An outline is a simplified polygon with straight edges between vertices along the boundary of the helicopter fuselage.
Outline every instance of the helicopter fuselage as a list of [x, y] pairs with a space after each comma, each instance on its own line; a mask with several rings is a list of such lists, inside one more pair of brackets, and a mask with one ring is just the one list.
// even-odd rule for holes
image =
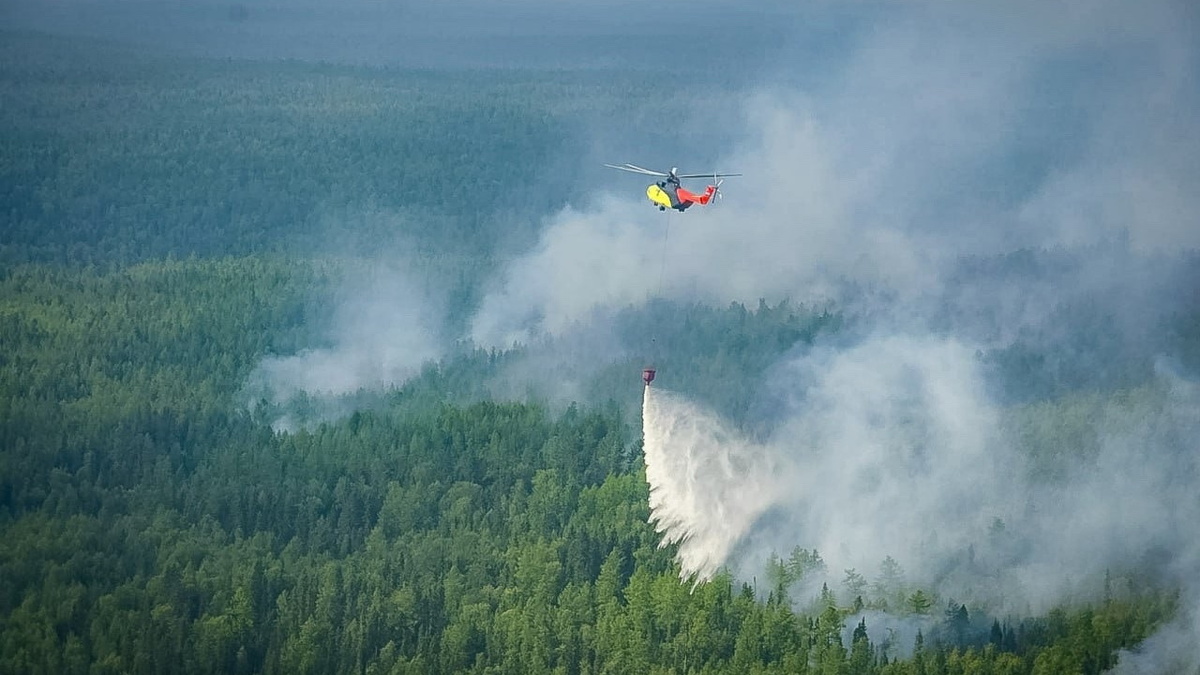
[[[651, 202], [662, 211], [671, 209], [683, 212], [694, 204], [708, 205], [718, 194], [719, 187], [725, 177], [743, 175], [739, 173], [728, 173], [680, 174], [674, 166], [669, 172], [656, 171], [627, 163], [623, 165], [605, 164], [606, 167], [633, 173], [662, 177], [656, 183], [647, 187], [646, 193]], [[709, 184], [702, 193], [694, 193], [681, 187], [680, 179], [701, 179], [711, 177], [716, 184]]]
[[694, 204], [708, 204], [715, 191], [715, 186], [708, 186], [704, 193], [698, 194], [693, 193], [683, 188], [676, 182], [667, 180], [658, 182], [647, 187], [646, 194], [652, 203], [664, 211], [669, 208], [682, 212]]

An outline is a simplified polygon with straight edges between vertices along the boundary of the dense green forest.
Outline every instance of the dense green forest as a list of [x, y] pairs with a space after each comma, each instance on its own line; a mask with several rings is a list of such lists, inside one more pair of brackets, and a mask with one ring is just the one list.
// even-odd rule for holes
[[[660, 549], [651, 528], [636, 436], [615, 406], [552, 413], [533, 403], [438, 404], [424, 389], [437, 386], [432, 372], [392, 395], [393, 406], [291, 434], [278, 434], [233, 403], [239, 382], [264, 350], [302, 342], [306, 292], [327, 273], [319, 267], [247, 258], [143, 264], [109, 273], [27, 266], [8, 270], [2, 286], [5, 348], [2, 374], [0, 520], [8, 544], [0, 555], [4, 584], [0, 630], [4, 672], [880, 672], [975, 672], [986, 663], [999, 672], [1096, 672], [1113, 662], [1113, 650], [1135, 643], [1172, 611], [1173, 592], [1132, 583], [1102, 604], [1016, 621], [996, 616], [980, 635], [967, 607], [950, 605], [911, 660], [896, 660], [913, 646], [888, 644], [865, 624], [844, 641], [845, 618], [898, 592], [910, 614], [941, 612], [933, 592], [878, 581], [871, 593], [838, 588], [808, 615], [786, 602], [789, 575], [799, 575], [814, 558], [801, 550], [781, 562], [769, 599], [725, 576], [695, 589], [679, 581], [670, 550]], [[774, 311], [733, 308], [707, 316], [712, 326]], [[1031, 428], [1049, 413], [1029, 412]]]
[[[570, 185], [552, 170], [583, 116], [620, 113], [646, 128], [684, 100], [651, 100], [637, 75], [435, 73], [299, 64], [181, 60], [39, 36], [0, 33], [0, 457], [0, 673], [268, 672], [439, 673], [1101, 673], [1174, 613], [1177, 589], [1124, 575], [1102, 599], [1032, 618], [994, 616], [894, 578], [848, 578], [811, 604], [788, 596], [793, 584], [820, 560], [817, 551], [785, 551], [759, 586], [724, 575], [696, 587], [680, 581], [673, 555], [650, 526], [630, 364], [616, 362], [596, 373], [587, 402], [569, 406], [489, 400], [479, 383], [521, 353], [457, 352], [348, 416], [277, 434], [269, 404], [245, 406], [244, 382], [265, 355], [294, 353], [319, 342], [333, 292], [363, 249], [395, 236], [396, 218], [373, 219], [363, 213], [409, 214], [402, 236], [440, 272], [462, 280], [462, 313], [491, 253], [534, 233], [500, 228], [555, 208]], [[679, 386], [752, 427], [756, 413], [748, 379], [786, 351], [841, 331], [846, 320], [835, 308], [786, 304], [713, 308], [667, 302], [617, 317], [618, 330], [643, 337], [652, 315], [662, 320]], [[1051, 465], [1073, 447], [1058, 440], [1109, 395], [1154, 399], [1135, 376], [1114, 382], [1125, 389], [1016, 405], [1010, 421], [1034, 456]], [[856, 615], [865, 607], [886, 607], [930, 627], [911, 644], [899, 644]], [[1182, 354], [1200, 354], [1196, 316], [1185, 316], [1172, 336]], [[330, 232], [329, 214], [351, 215], [358, 229]], [[339, 238], [350, 243], [331, 254], [326, 243]], [[1023, 368], [1022, 354], [997, 354]]]

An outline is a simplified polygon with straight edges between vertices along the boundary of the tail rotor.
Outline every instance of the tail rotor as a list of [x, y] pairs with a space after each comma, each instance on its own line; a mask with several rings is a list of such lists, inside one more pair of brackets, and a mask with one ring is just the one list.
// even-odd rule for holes
[[724, 178], [714, 175], [713, 193], [710, 200], [714, 205], [723, 198], [720, 188], [724, 180]]

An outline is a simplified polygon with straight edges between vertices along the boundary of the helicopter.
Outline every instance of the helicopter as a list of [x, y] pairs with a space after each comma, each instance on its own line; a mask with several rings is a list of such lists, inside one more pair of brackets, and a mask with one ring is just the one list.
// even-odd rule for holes
[[[742, 176], [738, 173], [678, 174], [674, 167], [668, 172], [654, 171], [626, 163], [622, 165], [604, 164], [608, 167], [629, 172], [658, 177], [663, 179], [647, 187], [646, 193], [651, 202], [663, 211], [669, 208], [683, 212], [694, 204], [708, 205], [715, 197], [719, 199], [719, 189], [725, 177]], [[704, 192], [697, 194], [683, 188], [680, 183], [681, 179], [706, 178], [713, 178], [714, 183], [707, 186]]]

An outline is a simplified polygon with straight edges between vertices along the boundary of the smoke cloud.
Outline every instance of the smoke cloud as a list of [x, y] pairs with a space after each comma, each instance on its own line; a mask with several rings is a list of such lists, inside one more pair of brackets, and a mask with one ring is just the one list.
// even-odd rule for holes
[[[716, 302], [838, 297], [849, 287], [880, 286], [903, 298], [944, 290], [946, 269], [962, 256], [994, 254], [1022, 248], [1079, 247], [1120, 240], [1141, 254], [1200, 247], [1200, 228], [1194, 226], [1200, 192], [1192, 189], [1200, 175], [1200, 140], [1189, 128], [1200, 97], [1193, 84], [1197, 76], [1196, 16], [1184, 3], [1161, 2], [1134, 9], [1116, 1], [1059, 16], [1033, 3], [948, 8], [938, 2], [860, 10], [849, 20], [841, 44], [814, 64], [780, 58], [771, 85], [747, 93], [735, 144], [712, 166], [688, 166], [686, 156], [675, 160], [684, 172], [741, 171], [722, 186], [728, 198], [715, 208], [660, 213], [642, 200], [643, 179], [613, 172], [611, 190], [548, 221], [539, 244], [494, 280], [471, 333], [478, 344], [502, 346], [515, 336], [556, 331], [599, 307], [643, 302], [652, 295]], [[679, 125], [711, 125], [700, 111]], [[604, 161], [646, 163], [639, 157], [610, 157]]]
[[1042, 612], [1059, 603], [1098, 598], [1108, 576], [1148, 575], [1185, 588], [1180, 616], [1139, 650], [1125, 655], [1121, 672], [1163, 672], [1166, 663], [1200, 665], [1195, 643], [1195, 578], [1200, 569], [1200, 548], [1194, 536], [1200, 505], [1195, 488], [1200, 480], [1200, 386], [1163, 368], [1151, 384], [1110, 398], [1086, 394], [1066, 400], [1004, 410], [989, 400], [985, 374], [973, 349], [953, 339], [886, 335], [842, 349], [816, 349], [783, 365], [772, 387], [790, 394], [787, 415], [768, 440], [758, 444], [736, 434], [712, 415], [665, 391], [646, 391], [644, 419], [647, 477], [650, 483], [652, 516], [666, 544], [678, 542], [681, 574], [706, 579], [726, 564], [747, 577], [761, 573], [768, 559], [798, 547], [819, 552], [830, 574], [809, 577], [798, 591], [811, 599], [823, 583], [839, 589], [842, 570], [854, 569], [872, 580], [888, 576], [881, 562], [891, 558], [905, 574], [889, 588], [874, 591], [870, 601], [892, 601], [918, 588], [998, 614]]
[[[414, 281], [407, 270], [379, 263], [372, 263], [365, 267], [353, 267], [339, 289], [329, 331], [328, 346], [307, 349], [295, 354], [266, 357], [248, 378], [244, 394], [252, 407], [263, 401], [285, 408], [302, 392], [306, 401], [318, 401], [318, 410], [310, 412], [319, 420], [337, 417], [349, 411], [351, 404], [339, 404], [337, 399], [367, 389], [381, 389], [399, 384], [413, 375], [425, 362], [439, 358], [445, 352], [439, 337], [443, 323], [436, 291]], [[291, 430], [300, 423], [292, 412], [283, 412], [274, 423], [276, 429]]]
[[[646, 463], [654, 518], [665, 542], [679, 542], [681, 572], [704, 579], [723, 563], [747, 575], [759, 573], [768, 557], [798, 547], [819, 550], [831, 570], [855, 569], [877, 578], [888, 555], [904, 569], [904, 584], [1001, 612], [1038, 612], [1060, 602], [1094, 598], [1107, 574], [1150, 574], [1183, 587], [1180, 616], [1138, 649], [1122, 655], [1120, 673], [1159, 672], [1200, 668], [1200, 649], [1195, 645], [1200, 549], [1197, 545], [1200, 407], [1195, 379], [1163, 337], [1172, 318], [1196, 312], [1199, 279], [1193, 251], [1200, 245], [1197, 136], [1188, 127], [1200, 100], [1194, 81], [1199, 60], [1195, 10], [1171, 1], [1140, 9], [1111, 2], [1058, 17], [1025, 2], [1005, 10], [907, 6], [865, 32], [824, 81], [804, 86], [775, 85], [747, 98], [744, 141], [715, 169], [756, 172], [741, 184], [727, 182], [729, 198], [720, 208], [673, 218], [663, 295], [717, 301], [836, 297], [857, 317], [853, 335], [840, 343], [802, 349], [777, 366], [763, 390], [784, 409], [767, 439], [754, 442], [685, 400], [657, 390], [645, 400]], [[1040, 353], [1025, 377], [1055, 383], [1039, 392], [1005, 393], [994, 356], [1025, 349]], [[551, 328], [578, 315], [568, 303], [546, 302], [533, 324]], [[639, 216], [622, 209], [611, 220], [638, 218], [625, 232], [652, 232], [657, 214]], [[571, 256], [550, 234], [570, 221], [552, 224], [537, 256]], [[593, 293], [589, 308], [606, 301]]]
[[1120, 652], [1118, 665], [1111, 671], [1117, 675], [1160, 675], [1164, 673], [1190, 673], [1200, 669], [1200, 657], [1196, 652], [1196, 636], [1200, 634], [1200, 619], [1196, 614], [1196, 608], [1200, 607], [1200, 600], [1194, 594], [1182, 600], [1184, 608], [1180, 616], [1149, 638], [1136, 649]]
[[[793, 384], [788, 414], [765, 444], [755, 444], [724, 428], [712, 415], [666, 392], [647, 393], [645, 415], [647, 476], [652, 486], [652, 507], [667, 541], [702, 541], [707, 555], [700, 558], [681, 547], [680, 560], [684, 573], [710, 576], [742, 539], [754, 539], [760, 565], [768, 552], [786, 552], [796, 546], [818, 550], [835, 569], [873, 569], [889, 554], [915, 573], [918, 559], [938, 560], [965, 548], [974, 534], [986, 531], [997, 518], [1011, 518], [1018, 501], [1001, 498], [1017, 489], [1015, 459], [999, 454], [997, 413], [986, 403], [977, 363], [969, 349], [953, 341], [888, 335], [845, 350], [819, 350], [784, 366], [778, 377]], [[774, 513], [752, 534], [757, 518], [770, 508]], [[696, 468], [717, 468], [693, 478]], [[671, 465], [683, 461], [692, 471]]]
[[634, 205], [607, 199], [598, 213], [586, 213], [568, 209], [550, 223], [536, 249], [506, 268], [495, 290], [487, 296], [472, 320], [472, 337], [478, 345], [505, 348], [549, 335], [561, 335], [573, 324], [583, 323], [595, 309], [643, 302], [649, 297], [660, 268], [663, 240], [653, 241], [656, 233], [634, 225]]

